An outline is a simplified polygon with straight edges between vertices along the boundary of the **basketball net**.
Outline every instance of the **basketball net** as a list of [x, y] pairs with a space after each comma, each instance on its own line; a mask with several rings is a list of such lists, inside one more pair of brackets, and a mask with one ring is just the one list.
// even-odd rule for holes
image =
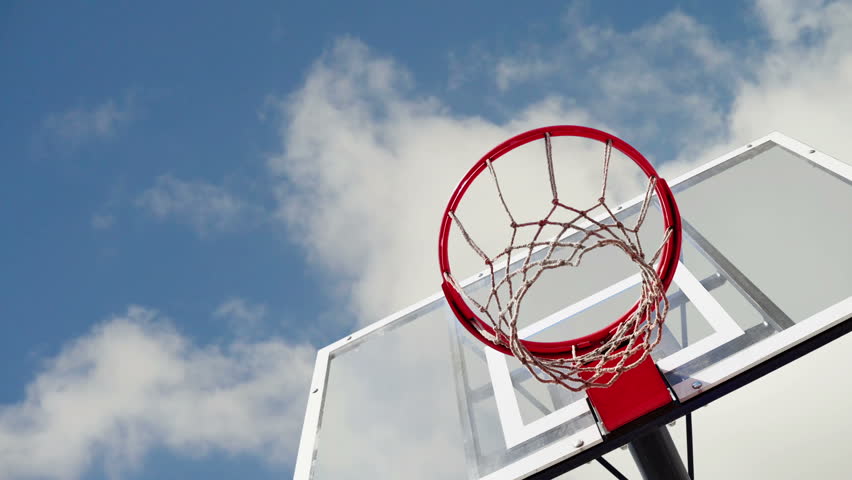
[[[545, 217], [537, 221], [518, 222], [506, 202], [491, 160], [485, 161], [504, 211], [509, 218], [512, 231], [509, 245], [496, 256], [488, 256], [465, 229], [462, 221], [453, 211], [448, 214], [470, 247], [484, 262], [490, 273], [490, 292], [485, 300], [477, 301], [467, 295], [451, 273], [445, 271], [444, 279], [463, 295], [469, 306], [481, 313], [481, 321], [489, 323], [494, 333], [480, 331], [495, 346], [507, 348], [540, 382], [558, 384], [572, 391], [611, 386], [623, 373], [643, 362], [662, 338], [662, 329], [669, 307], [664, 284], [654, 267], [674, 228], [667, 228], [660, 246], [649, 256], [643, 248], [638, 233], [645, 219], [658, 178], [650, 177], [637, 221], [631, 227], [620, 221], [605, 201], [612, 148], [612, 139], [605, 142], [602, 188], [597, 202], [585, 209], [574, 208], [560, 201], [554, 174], [550, 133], [544, 133], [552, 205]], [[641, 293], [635, 308], [627, 318], [613, 327], [605, 339], [592, 345], [575, 345], [570, 355], [555, 358], [531, 352], [519, 337], [518, 321], [522, 300], [545, 271], [556, 269], [578, 267], [587, 253], [604, 248], [613, 248], [622, 252], [638, 267], [641, 281]], [[520, 230], [531, 231], [532, 241], [516, 244]], [[551, 239], [542, 239], [545, 229], [555, 227], [560, 232]], [[557, 221], [567, 217], [570, 221]]]

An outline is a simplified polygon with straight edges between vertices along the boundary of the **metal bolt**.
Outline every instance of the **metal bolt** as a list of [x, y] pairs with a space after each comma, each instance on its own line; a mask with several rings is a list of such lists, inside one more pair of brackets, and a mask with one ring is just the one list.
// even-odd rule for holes
[[348, 341], [352, 339], [352, 336], [348, 336], [346, 340]]
[[668, 424], [669, 427], [674, 427], [676, 424], [676, 420], [673, 421]]
[[810, 152], [809, 153], [813, 154], [814, 152], [815, 154], [816, 150], [812, 149], [808, 151]]
[[692, 388], [698, 390], [696, 389], [700, 389], [703, 385], [702, 382], [698, 381], [696, 381], [692, 384]]
[[579, 448], [583, 446], [584, 444], [584, 440], [582, 439], [577, 439], [574, 443], [574, 447], [577, 448]]
[[318, 392], [318, 388], [314, 389], [311, 393], [313, 394]]
[[748, 144], [747, 147], [747, 148], [751, 148], [753, 145], [752, 144]]

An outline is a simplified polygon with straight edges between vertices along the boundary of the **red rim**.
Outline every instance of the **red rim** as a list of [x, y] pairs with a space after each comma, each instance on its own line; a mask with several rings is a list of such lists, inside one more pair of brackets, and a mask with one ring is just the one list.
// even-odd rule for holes
[[[621, 152], [634, 161], [648, 178], [657, 178], [655, 191], [660, 201], [664, 222], [664, 229], [672, 228], [672, 233], [663, 247], [657, 272], [663, 283], [664, 291], [668, 289], [674, 277], [681, 248], [682, 237], [680, 216], [673, 194], [664, 179], [660, 178], [654, 168], [641, 153], [626, 142], [608, 133], [596, 129], [580, 126], [563, 125], [538, 128], [518, 135], [502, 143], [483, 156], [466, 174], [453, 192], [444, 213], [439, 233], [438, 250], [439, 267], [442, 274], [442, 289], [456, 317], [467, 330], [485, 344], [505, 354], [512, 355], [509, 349], [492, 343], [488, 338], [495, 338], [494, 328], [476, 315], [469, 307], [458, 290], [444, 278], [444, 274], [451, 272], [448, 255], [448, 237], [453, 224], [450, 215], [458, 206], [462, 198], [472, 183], [487, 167], [486, 160], [495, 161], [508, 152], [527, 143], [544, 138], [546, 132], [552, 137], [569, 136], [586, 138], [605, 143], [611, 139], [613, 148]], [[557, 342], [541, 342], [521, 340], [522, 344], [532, 353], [540, 357], [557, 358], [582, 354], [596, 348], [606, 341], [619, 325], [630, 317], [638, 307], [638, 301], [626, 313], [609, 325], [597, 331], [579, 338]]]

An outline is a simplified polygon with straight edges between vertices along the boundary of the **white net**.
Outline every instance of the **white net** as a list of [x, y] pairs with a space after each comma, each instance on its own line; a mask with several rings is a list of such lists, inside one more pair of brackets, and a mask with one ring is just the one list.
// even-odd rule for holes
[[[612, 151], [612, 140], [605, 142], [602, 188], [597, 202], [587, 209], [578, 209], [560, 201], [553, 168], [551, 137], [546, 133], [544, 137], [552, 204], [545, 217], [537, 221], [517, 222], [504, 197], [497, 174], [490, 160], [486, 162], [504, 211], [508, 217], [512, 231], [509, 245], [496, 256], [489, 256], [478, 246], [456, 214], [449, 212], [452, 220], [469, 246], [484, 262], [491, 274], [490, 292], [485, 299], [475, 300], [465, 294], [466, 301], [494, 331], [494, 335], [481, 331], [488, 341], [506, 348], [527, 367], [533, 376], [541, 382], [559, 384], [573, 391], [609, 386], [624, 372], [636, 366], [645, 359], [662, 338], [662, 328], [669, 306], [663, 283], [654, 266], [673, 230], [667, 228], [660, 246], [648, 257], [639, 239], [639, 230], [644, 221], [653, 196], [656, 179], [650, 177], [637, 221], [630, 227], [618, 219], [606, 202], [607, 182]], [[603, 248], [614, 248], [622, 252], [638, 267], [641, 280], [641, 292], [635, 309], [600, 342], [589, 347], [573, 345], [571, 354], [558, 358], [535, 354], [519, 339], [518, 322], [521, 304], [525, 296], [545, 271], [578, 266], [589, 252]], [[451, 273], [444, 273], [445, 278], [459, 293], [464, 291]], [[555, 228], [559, 233], [550, 239], [543, 239], [545, 228]], [[519, 235], [521, 229], [530, 235]], [[532, 238], [522, 242], [518, 238]]]

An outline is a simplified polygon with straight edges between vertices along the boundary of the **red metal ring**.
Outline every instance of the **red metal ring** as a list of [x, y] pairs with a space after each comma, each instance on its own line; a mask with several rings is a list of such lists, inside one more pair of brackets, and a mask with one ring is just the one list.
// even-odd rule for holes
[[[682, 241], [681, 220], [674, 196], [664, 179], [660, 178], [654, 168], [640, 152], [626, 142], [606, 132], [583, 126], [562, 125], [539, 128], [518, 135], [502, 143], [487, 153], [470, 169], [457, 186], [446, 207], [439, 231], [438, 252], [439, 267], [442, 275], [442, 289], [454, 314], [468, 331], [485, 344], [505, 354], [511, 355], [511, 351], [490, 341], [495, 335], [494, 329], [471, 310], [458, 290], [444, 278], [444, 273], [451, 273], [448, 254], [448, 239], [452, 224], [450, 213], [454, 212], [466, 192], [475, 179], [487, 168], [486, 160], [495, 161], [508, 152], [527, 143], [543, 138], [547, 132], [553, 137], [564, 136], [582, 137], [603, 142], [612, 141], [612, 147], [626, 155], [635, 162], [648, 178], [657, 178], [655, 189], [661, 205], [665, 229], [672, 228], [672, 233], [663, 247], [657, 272], [662, 282], [664, 290], [668, 289], [674, 277], [680, 255]], [[625, 314], [611, 324], [593, 333], [576, 339], [557, 342], [541, 342], [521, 340], [522, 344], [532, 353], [540, 357], [559, 358], [582, 354], [596, 348], [606, 341], [619, 325], [630, 317], [638, 307], [638, 301]]]

